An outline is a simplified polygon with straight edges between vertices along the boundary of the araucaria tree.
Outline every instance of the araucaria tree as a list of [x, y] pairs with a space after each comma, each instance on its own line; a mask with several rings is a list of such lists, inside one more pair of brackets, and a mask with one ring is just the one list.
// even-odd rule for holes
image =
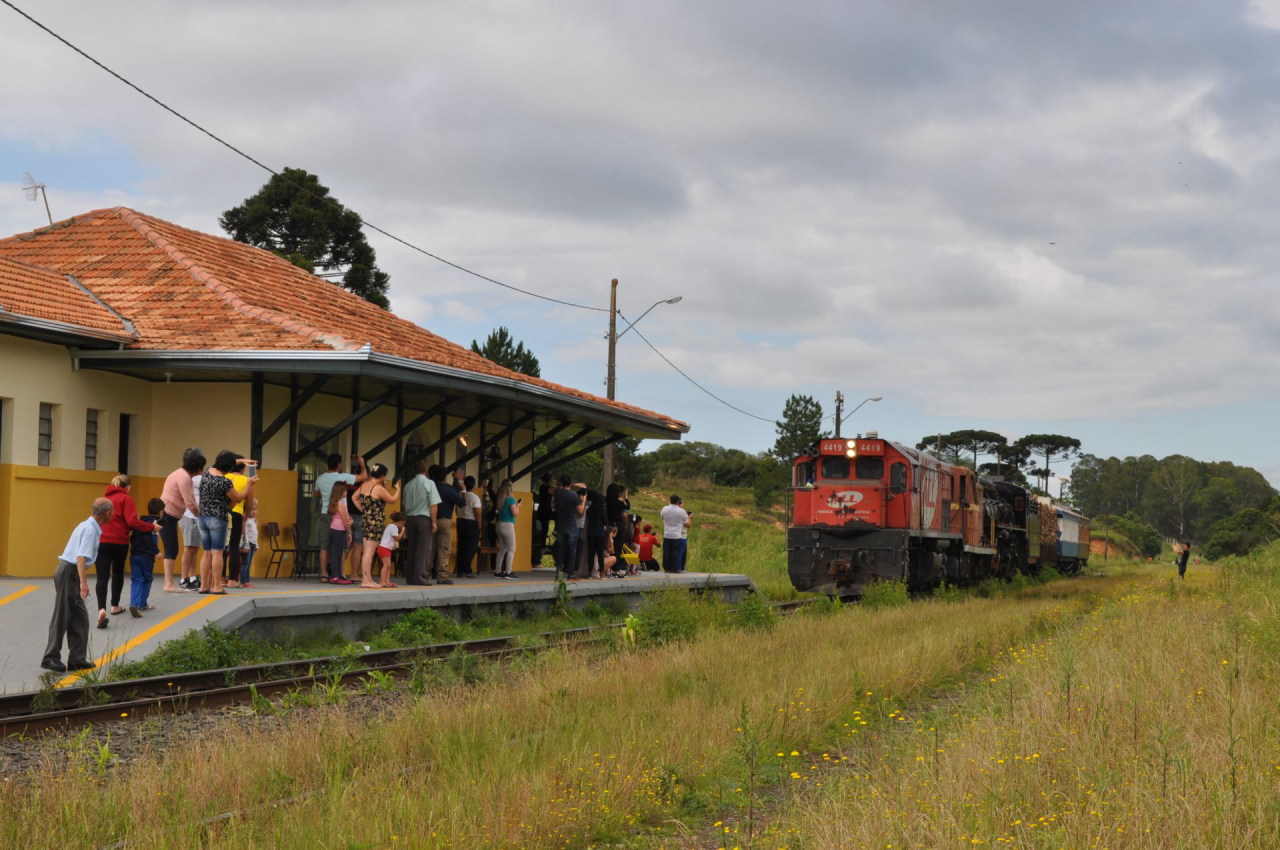
[[524, 347], [523, 342], [515, 342], [506, 326], [500, 326], [489, 334], [483, 346], [473, 339], [471, 350], [496, 363], [519, 373], [533, 377], [540, 377], [540, 364], [532, 352]]
[[1051, 460], [1067, 460], [1078, 456], [1082, 443], [1077, 439], [1057, 434], [1035, 434], [1025, 436], [1018, 440], [1015, 445], [1027, 450], [1031, 456], [1043, 458], [1043, 467], [1039, 469], [1032, 469], [1032, 474], [1042, 479], [1044, 488], [1047, 493]]
[[823, 412], [820, 403], [810, 396], [792, 394], [785, 404], [782, 419], [776, 422], [777, 437], [771, 454], [780, 460], [789, 462], [798, 456], [809, 446], [828, 435], [822, 428], [823, 422]]
[[338, 276], [345, 289], [384, 309], [390, 307], [387, 295], [390, 277], [376, 266], [376, 253], [364, 236], [359, 215], [338, 203], [316, 176], [302, 169], [286, 168], [281, 174], [273, 176], [257, 193], [221, 215], [219, 224], [233, 239], [266, 249], [310, 272], [318, 271], [327, 276]]

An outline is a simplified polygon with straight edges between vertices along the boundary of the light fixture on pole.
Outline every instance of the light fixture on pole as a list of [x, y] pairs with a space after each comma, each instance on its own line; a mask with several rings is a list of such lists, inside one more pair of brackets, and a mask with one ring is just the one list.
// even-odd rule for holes
[[862, 406], [869, 402], [879, 402], [883, 400], [883, 397], [868, 397], [861, 402], [846, 415], [842, 415], [843, 397], [842, 393], [837, 393], [834, 437], [839, 438], [841, 434], [841, 425], [855, 413]]
[[47, 198], [47, 192], [45, 184], [36, 182], [30, 173], [24, 173], [23, 178], [23, 187], [27, 200], [34, 202], [37, 198], [38, 194], [43, 196], [47, 216], [50, 226], [53, 224], [50, 210]]
[[[617, 332], [617, 316], [616, 299], [618, 280], [613, 278], [611, 284], [609, 329], [606, 338], [608, 342], [608, 356], [606, 382], [606, 397], [611, 400], [615, 400], [616, 354], [617, 340], [660, 304], [676, 304], [682, 300], [682, 296], [677, 296], [656, 302], [647, 309], [636, 319], [627, 323], [627, 327], [620, 333]], [[603, 482], [606, 487], [613, 482], [613, 444], [611, 443], [603, 448]]]

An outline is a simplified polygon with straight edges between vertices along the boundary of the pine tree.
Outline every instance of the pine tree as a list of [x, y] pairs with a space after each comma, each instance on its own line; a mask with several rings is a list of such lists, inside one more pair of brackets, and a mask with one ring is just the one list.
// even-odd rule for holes
[[812, 396], [792, 394], [785, 404], [781, 420], [776, 422], [777, 437], [771, 454], [780, 460], [790, 462], [810, 446], [828, 435], [822, 428], [824, 418], [821, 405]]
[[302, 169], [287, 168], [279, 175], [274, 175], [261, 189], [242, 204], [226, 211], [219, 218], [220, 225], [232, 238], [270, 251], [307, 271], [339, 275], [345, 289], [384, 309], [390, 307], [387, 293], [390, 277], [376, 266], [376, 253], [363, 234], [359, 215], [336, 202], [316, 176]]
[[525, 349], [523, 342], [515, 342], [506, 326], [501, 326], [490, 333], [483, 346], [473, 339], [471, 350], [496, 363], [519, 373], [533, 377], [540, 377], [540, 363], [530, 350]]

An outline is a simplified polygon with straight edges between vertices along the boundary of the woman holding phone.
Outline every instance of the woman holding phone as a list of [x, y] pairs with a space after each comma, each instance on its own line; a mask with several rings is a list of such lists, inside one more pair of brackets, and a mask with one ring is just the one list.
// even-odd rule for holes
[[361, 512], [361, 523], [364, 540], [361, 567], [362, 579], [360, 587], [370, 589], [379, 589], [383, 586], [372, 579], [372, 564], [386, 525], [386, 504], [400, 500], [400, 486], [394, 482], [391, 491], [385, 485], [388, 469], [384, 464], [377, 463], [368, 469], [369, 478], [359, 486], [355, 500]]
[[520, 510], [521, 501], [513, 497], [513, 485], [510, 479], [504, 479], [501, 483], [497, 496], [498, 514], [496, 526], [496, 533], [498, 545], [497, 560], [494, 573], [495, 577], [514, 579], [512, 569], [516, 547], [515, 522]]

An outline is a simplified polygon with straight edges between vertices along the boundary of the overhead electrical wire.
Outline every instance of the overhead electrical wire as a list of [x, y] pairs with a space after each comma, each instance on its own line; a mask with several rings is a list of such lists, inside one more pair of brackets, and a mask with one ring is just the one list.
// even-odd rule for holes
[[[290, 180], [281, 173], [222, 138], [162, 101], [112, 69], [42, 23], [8, 0], [0, 0], [6, 6], [49, 35], [144, 97], [201, 133], [251, 163], [296, 188], [321, 201], [343, 209], [334, 199], [319, 195], [309, 189]], [[512, 285], [480, 273], [442, 257], [388, 231], [361, 217], [362, 225], [412, 250], [464, 273], [506, 289], [560, 305], [598, 312], [608, 312], [608, 308], [577, 303], [548, 296]]]
[[[9, 0], [0, 0], [5, 5], [33, 25], [142, 96], [199, 132], [252, 164], [316, 199], [342, 209], [342, 205], [332, 198], [319, 195], [287, 178], [283, 174], [219, 136], [156, 97], [31, 16]], [[539, 299], [565, 306], [597, 312], [608, 312], [608, 308], [577, 303], [548, 296], [512, 285], [475, 271], [438, 255], [388, 231], [361, 216], [361, 224], [403, 246], [464, 273], [506, 289]], [[650, 342], [639, 330], [635, 329], [636, 335], [668, 365], [701, 391], [728, 408], [753, 419], [774, 424], [774, 420], [756, 415], [742, 409], [715, 394], [688, 375]], [[619, 310], [618, 315], [626, 320]]]
[[633, 330], [640, 339], [664, 361], [679, 374], [704, 393], [732, 410], [754, 419], [772, 424], [776, 424], [775, 420], [759, 416], [746, 411], [736, 406], [715, 394], [699, 383], [681, 369], [647, 339], [619, 310], [618, 315], [629, 323], [629, 330]]

